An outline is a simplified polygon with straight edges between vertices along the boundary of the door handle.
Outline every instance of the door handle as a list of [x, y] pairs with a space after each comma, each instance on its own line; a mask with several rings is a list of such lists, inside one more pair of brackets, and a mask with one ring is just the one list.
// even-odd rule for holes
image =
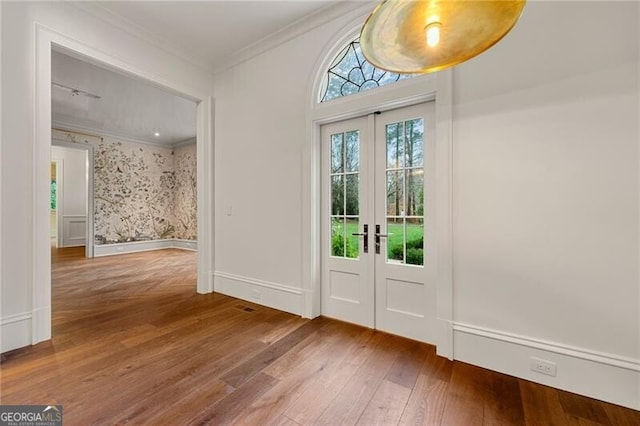
[[380, 254], [381, 239], [382, 237], [386, 238], [394, 234], [382, 234], [380, 233], [381, 229], [381, 225], [376, 225], [375, 231], [375, 248], [376, 254]]
[[363, 227], [363, 232], [361, 233], [352, 233], [353, 236], [362, 236], [364, 237], [363, 246], [363, 251], [364, 253], [368, 253], [368, 233], [369, 235], [368, 228], [368, 224], [364, 224]]

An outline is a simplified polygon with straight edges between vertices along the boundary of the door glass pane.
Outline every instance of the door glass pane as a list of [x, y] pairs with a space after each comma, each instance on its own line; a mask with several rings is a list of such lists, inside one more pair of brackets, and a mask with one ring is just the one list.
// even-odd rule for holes
[[331, 135], [331, 173], [343, 173], [343, 155], [344, 151], [343, 142], [343, 133]]
[[345, 176], [346, 180], [346, 187], [345, 191], [346, 199], [346, 215], [359, 215], [359, 174], [349, 174]]
[[350, 258], [358, 258], [359, 253], [360, 241], [361, 237], [352, 235], [352, 234], [361, 232], [359, 222], [359, 218], [355, 217], [355, 218], [346, 218], [346, 238], [345, 253], [345, 257]]
[[405, 231], [406, 237], [406, 251], [405, 256], [406, 264], [415, 265], [424, 265], [424, 220], [421, 218], [407, 218]]
[[387, 263], [394, 263], [412, 265], [424, 265], [424, 205], [425, 201], [424, 186], [424, 122], [422, 118], [386, 125], [386, 146], [387, 152], [386, 189], [387, 199], [386, 203], [387, 229]]
[[388, 263], [395, 263], [400, 264], [404, 263], [405, 249], [404, 224], [404, 218], [387, 218], [387, 255]]
[[424, 120], [420, 118], [411, 120], [405, 122], [406, 142], [405, 150], [406, 158], [405, 164], [407, 168], [414, 167], [423, 167], [424, 157], [423, 149], [424, 143], [423, 144], [424, 128]]
[[400, 171], [387, 171], [387, 186], [386, 190], [387, 194], [387, 206], [386, 210], [388, 216], [404, 216], [404, 172]]
[[334, 256], [343, 257], [345, 252], [345, 235], [344, 217], [331, 217], [331, 255]]
[[406, 216], [424, 216], [424, 172], [422, 168], [419, 169], [411, 169], [406, 171]]
[[386, 135], [387, 157], [387, 169], [395, 169], [404, 167], [404, 163], [403, 159], [404, 157], [403, 122], [386, 124]]
[[346, 163], [345, 168], [346, 172], [355, 172], [359, 171], [359, 131], [351, 131], [346, 133]]
[[351, 235], [360, 232], [359, 228], [360, 196], [359, 168], [360, 164], [360, 131], [354, 130], [331, 135], [331, 153], [330, 157], [331, 179], [331, 256], [358, 259], [359, 253], [360, 237]]
[[332, 199], [331, 214], [334, 215], [344, 215], [344, 186], [343, 175], [337, 175], [335, 176], [331, 176], [331, 201]]

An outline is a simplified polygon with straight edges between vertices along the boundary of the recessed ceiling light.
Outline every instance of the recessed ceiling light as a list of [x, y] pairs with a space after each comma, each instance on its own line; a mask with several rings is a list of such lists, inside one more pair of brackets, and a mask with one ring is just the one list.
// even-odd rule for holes
[[160, 133], [156, 132], [154, 134], [155, 137], [159, 137], [160, 135]]

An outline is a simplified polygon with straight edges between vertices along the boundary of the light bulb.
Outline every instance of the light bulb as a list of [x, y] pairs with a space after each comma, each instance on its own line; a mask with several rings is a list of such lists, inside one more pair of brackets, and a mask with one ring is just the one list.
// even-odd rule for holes
[[426, 26], [426, 42], [429, 47], [434, 47], [438, 45], [440, 40], [440, 28], [441, 24], [438, 22], [433, 22]]

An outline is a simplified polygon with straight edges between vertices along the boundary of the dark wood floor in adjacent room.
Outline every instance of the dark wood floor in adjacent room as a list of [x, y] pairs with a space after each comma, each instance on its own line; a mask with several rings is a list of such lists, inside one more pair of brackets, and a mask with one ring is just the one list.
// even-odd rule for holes
[[461, 363], [437, 357], [432, 346], [321, 317], [312, 321], [218, 294], [202, 295], [195, 294], [196, 256], [192, 251], [166, 250], [85, 260], [80, 249], [53, 250], [53, 340], [20, 350], [2, 356], [0, 394], [1, 404], [63, 404], [65, 425], [132, 423], [137, 424], [274, 424], [287, 425], [326, 424], [529, 425], [640, 425], [640, 413]]

